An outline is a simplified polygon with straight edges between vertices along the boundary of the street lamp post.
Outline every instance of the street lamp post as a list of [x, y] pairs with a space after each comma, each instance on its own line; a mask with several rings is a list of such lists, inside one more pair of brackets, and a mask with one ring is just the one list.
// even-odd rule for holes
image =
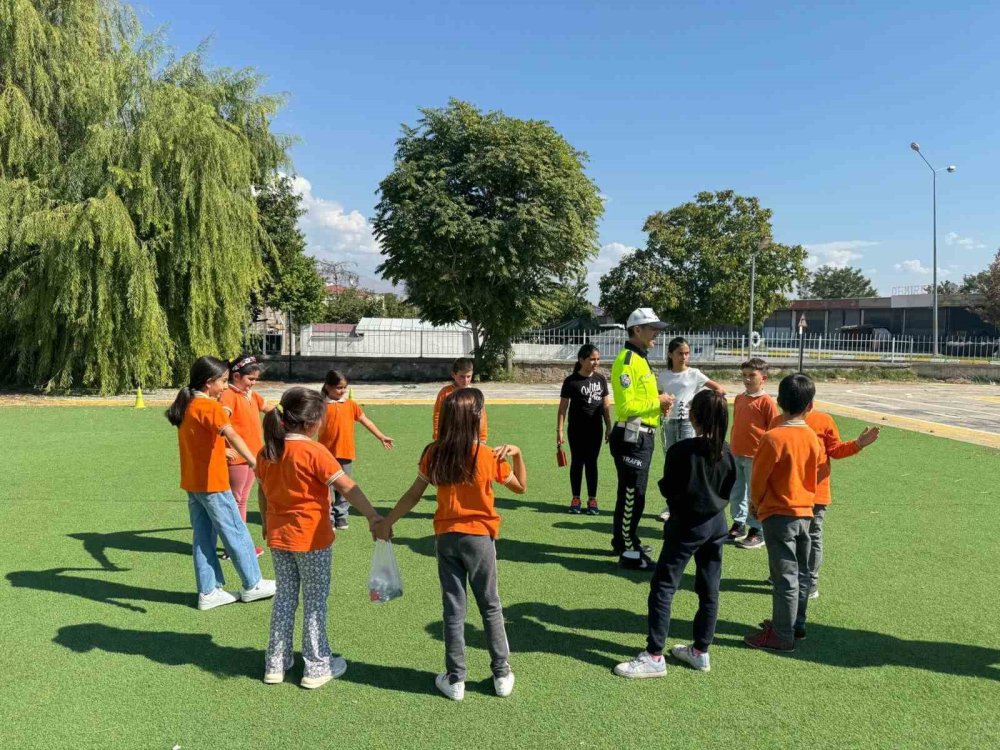
[[936, 239], [936, 176], [939, 171], [946, 171], [953, 174], [956, 170], [956, 166], [950, 165], [945, 168], [935, 169], [921, 152], [918, 142], [911, 142], [910, 148], [917, 153], [932, 172], [933, 227], [932, 282], [932, 304], [933, 308], [932, 315], [932, 356], [936, 359], [939, 355], [938, 306], [937, 262]]
[[755, 280], [756, 266], [756, 259], [757, 253], [765, 249], [771, 243], [769, 238], [759, 240], [756, 251], [751, 253], [750, 295], [749, 306], [749, 319], [747, 345], [748, 345], [748, 359], [752, 356], [754, 325]]

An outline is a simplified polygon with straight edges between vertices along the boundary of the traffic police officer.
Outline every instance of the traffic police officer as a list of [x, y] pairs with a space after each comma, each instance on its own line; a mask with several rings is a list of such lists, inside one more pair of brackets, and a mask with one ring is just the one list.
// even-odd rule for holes
[[670, 408], [674, 398], [667, 394], [658, 394], [656, 379], [647, 361], [648, 352], [661, 330], [666, 326], [650, 308], [638, 308], [630, 314], [626, 326], [629, 339], [614, 361], [611, 377], [615, 409], [615, 421], [609, 442], [618, 477], [617, 501], [614, 514], [612, 546], [622, 567], [645, 570], [653, 565], [648, 548], [641, 545], [638, 535], [639, 523], [644, 509], [649, 470], [654, 451], [654, 438], [663, 412]]

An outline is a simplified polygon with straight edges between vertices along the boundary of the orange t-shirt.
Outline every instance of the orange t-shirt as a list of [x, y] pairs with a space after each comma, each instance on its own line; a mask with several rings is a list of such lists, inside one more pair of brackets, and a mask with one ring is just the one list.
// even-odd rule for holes
[[[449, 384], [441, 388], [438, 394], [434, 405], [432, 418], [433, 422], [432, 438], [437, 441], [439, 435], [439, 424], [440, 414], [443, 402], [446, 397], [458, 389], [454, 384]], [[485, 445], [488, 433], [487, 413], [484, 405], [481, 417], [480, 430], [480, 443]]]
[[822, 460], [823, 450], [815, 433], [803, 420], [789, 424], [784, 424], [766, 432], [762, 438], [753, 462], [751, 477], [751, 499], [756, 507], [756, 517], [762, 521], [773, 515], [801, 517], [812, 517], [818, 479], [818, 467]]
[[256, 473], [266, 500], [266, 517], [267, 543], [270, 548], [294, 552], [304, 552], [326, 548], [331, 545], [335, 537], [330, 520], [330, 484], [343, 475], [342, 467], [325, 447], [302, 436], [293, 434], [286, 436], [284, 453], [276, 463], [265, 459], [262, 452], [258, 455]]
[[[263, 434], [260, 416], [265, 403], [264, 397], [254, 391], [242, 392], [230, 386], [221, 395], [219, 400], [223, 407], [229, 414], [233, 428], [246, 444], [250, 452], [256, 456], [263, 446]], [[239, 465], [248, 463], [243, 457], [238, 455], [237, 459], [231, 463]]]
[[230, 489], [230, 485], [225, 451], [226, 443], [220, 432], [231, 422], [219, 401], [206, 396], [195, 396], [189, 403], [178, 431], [181, 472], [181, 488], [189, 492], [222, 492]]
[[765, 393], [757, 396], [742, 393], [737, 395], [734, 402], [733, 423], [730, 441], [731, 450], [735, 456], [752, 457], [756, 454], [761, 439], [775, 418], [780, 416], [780, 412], [774, 399]]
[[[495, 539], [498, 535], [501, 520], [495, 509], [492, 483], [497, 482], [506, 485], [514, 475], [506, 460], [497, 460], [489, 446], [481, 444], [474, 451], [476, 465], [474, 482], [468, 483], [437, 486], [437, 507], [434, 518], [435, 535], [455, 532], [474, 535], [487, 535]], [[419, 477], [429, 482], [429, 457], [436, 447], [433, 443], [425, 449], [419, 464]]]
[[326, 414], [318, 438], [319, 442], [323, 445], [338, 459], [352, 462], [356, 457], [356, 449], [354, 429], [354, 422], [359, 421], [364, 415], [360, 405], [352, 399], [345, 399], [341, 402], [327, 400]]
[[[817, 435], [824, 450], [821, 462], [818, 467], [816, 496], [814, 501], [815, 505], [827, 505], [832, 502], [831, 483], [831, 459], [838, 459], [845, 458], [855, 455], [861, 451], [861, 447], [856, 440], [842, 442], [835, 422], [829, 414], [813, 410], [807, 413], [805, 421]], [[783, 416], [779, 415], [771, 423], [772, 428], [783, 423]]]

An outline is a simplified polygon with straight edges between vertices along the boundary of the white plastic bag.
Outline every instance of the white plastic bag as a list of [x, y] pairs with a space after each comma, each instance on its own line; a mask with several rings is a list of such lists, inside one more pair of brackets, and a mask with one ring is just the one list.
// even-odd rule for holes
[[391, 542], [377, 539], [375, 546], [368, 584], [370, 598], [373, 603], [384, 603], [403, 596], [403, 588], [399, 569]]

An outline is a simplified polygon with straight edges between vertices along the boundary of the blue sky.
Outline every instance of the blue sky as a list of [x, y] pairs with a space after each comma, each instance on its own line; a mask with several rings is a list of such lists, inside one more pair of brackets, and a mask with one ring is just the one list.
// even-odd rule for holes
[[518, 117], [547, 120], [590, 159], [587, 170], [608, 200], [600, 229], [601, 254], [591, 266], [591, 297], [597, 297], [597, 281], [629, 248], [644, 245], [644, 217], [691, 199], [700, 190], [730, 189], [757, 196], [772, 210], [776, 240], [808, 246], [814, 264], [849, 264], [865, 269], [883, 294], [895, 287], [928, 283], [931, 269], [931, 173], [908, 144], [916, 139], [934, 166], [958, 165], [957, 173], [938, 175], [938, 264], [942, 277], [957, 280], [988, 265], [1000, 243], [997, 209], [1000, 159], [997, 34], [1000, 4], [931, 2], [824, 4], [799, 3], [475, 2], [361, 3], [147, 0], [137, 6], [145, 28], [166, 25], [168, 42], [183, 53], [210, 36], [210, 63], [255, 67], [268, 76], [267, 91], [288, 92], [289, 102], [275, 122], [276, 129], [301, 138], [292, 155], [308, 211], [303, 225], [315, 255], [353, 261], [363, 277], [372, 281], [379, 256], [369, 226], [378, 183], [390, 168], [400, 123], [416, 123], [419, 107], [444, 106], [451, 96]]

